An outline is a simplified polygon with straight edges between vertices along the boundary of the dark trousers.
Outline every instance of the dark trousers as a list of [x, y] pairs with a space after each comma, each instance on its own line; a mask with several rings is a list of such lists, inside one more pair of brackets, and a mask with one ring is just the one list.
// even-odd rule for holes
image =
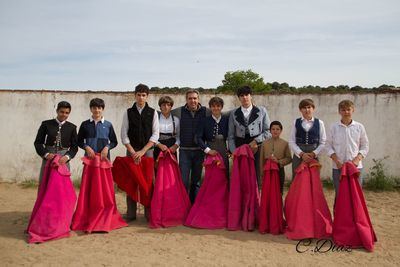
[[279, 171], [280, 185], [280, 190], [281, 194], [283, 194], [283, 190], [285, 178], [285, 174], [284, 167], [279, 167]]
[[200, 149], [196, 150], [191, 150], [179, 149], [179, 164], [181, 172], [183, 182], [189, 195], [191, 202], [194, 203], [198, 190], [200, 186], [200, 181], [201, 177], [204, 158], [204, 153]]

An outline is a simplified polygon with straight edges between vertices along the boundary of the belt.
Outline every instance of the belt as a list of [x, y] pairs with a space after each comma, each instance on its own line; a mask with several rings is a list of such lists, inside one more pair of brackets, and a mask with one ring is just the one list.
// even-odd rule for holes
[[175, 134], [174, 136], [173, 133], [160, 133], [159, 136], [159, 140], [167, 140], [173, 138], [175, 138]]
[[44, 147], [48, 148], [52, 148], [60, 150], [66, 150], [70, 149], [70, 147], [66, 147], [54, 146], [47, 145]]
[[181, 147], [178, 149], [183, 150], [189, 150], [193, 151], [197, 150], [201, 150], [200, 147]]

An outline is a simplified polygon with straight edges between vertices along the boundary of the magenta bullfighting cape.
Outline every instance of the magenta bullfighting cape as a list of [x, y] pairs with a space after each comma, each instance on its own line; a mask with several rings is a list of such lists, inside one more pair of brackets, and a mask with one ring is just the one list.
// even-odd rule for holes
[[227, 228], [227, 220], [228, 198], [229, 194], [228, 189], [228, 181], [226, 175], [226, 170], [224, 165], [224, 161], [220, 154], [214, 155], [216, 156], [207, 155], [203, 164], [205, 168], [205, 177], [194, 204], [186, 220], [185, 225], [190, 227], [212, 229]]
[[371, 223], [363, 192], [358, 180], [360, 172], [352, 162], [345, 162], [341, 171], [341, 177], [338, 195], [336, 200], [334, 216], [333, 231], [333, 239], [336, 245], [349, 246], [353, 248], [362, 247], [369, 251], [373, 251], [374, 244], [377, 240], [374, 230]]
[[76, 203], [76, 196], [73, 185], [70, 179], [70, 172], [65, 164], [60, 165], [58, 162], [61, 156], [57, 155], [52, 160], [48, 160], [45, 166], [40, 186], [39, 186], [37, 198], [32, 212], [27, 231], [29, 236], [28, 241], [30, 243], [39, 243], [54, 239], [58, 239], [64, 237], [68, 237], [70, 232], [70, 227], [73, 214]]
[[153, 194], [151, 202], [149, 227], [153, 228], [178, 226], [183, 224], [189, 212], [191, 204], [181, 177], [179, 166], [176, 157], [168, 150], [166, 151], [161, 151], [158, 158], [158, 167]]
[[260, 233], [270, 233], [275, 235], [284, 233], [285, 223], [283, 217], [283, 208], [282, 197], [280, 189], [279, 167], [278, 163], [272, 160], [268, 159], [265, 163], [264, 168], [264, 173], [261, 196], [261, 200], [259, 218], [259, 229]]
[[230, 184], [230, 189], [228, 207], [228, 230], [238, 230], [251, 231], [255, 229], [257, 224], [259, 207], [259, 200], [260, 202], [255, 166], [255, 162], [254, 155], [248, 144], [244, 144], [236, 149], [233, 154], [234, 158], [233, 162], [233, 166]]
[[111, 169], [113, 164], [107, 159], [101, 159], [100, 154], [96, 154], [94, 158], [82, 157], [83, 165], [84, 165], [77, 207], [72, 220], [72, 230], [78, 230], [88, 232], [108, 232], [112, 230], [127, 226], [127, 224], [122, 218], [117, 209], [116, 204], [113, 179]]
[[332, 232], [332, 221], [331, 214], [324, 195], [320, 178], [319, 170], [321, 166], [318, 161], [314, 160], [308, 163], [302, 162], [296, 170], [296, 174], [294, 180], [291, 185], [285, 200], [284, 214], [286, 219], [287, 227], [285, 233], [287, 238], [296, 240], [308, 238], [326, 238], [331, 236]]

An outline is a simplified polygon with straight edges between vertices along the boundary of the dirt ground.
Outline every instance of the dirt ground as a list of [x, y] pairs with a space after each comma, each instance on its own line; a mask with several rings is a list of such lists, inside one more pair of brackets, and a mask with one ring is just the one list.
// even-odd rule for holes
[[[285, 236], [262, 235], [257, 232], [249, 232], [218, 230], [202, 230], [187, 228], [182, 226], [172, 228], [153, 230], [148, 228], [143, 216], [139, 217], [137, 221], [130, 223], [129, 227], [119, 229], [107, 234], [86, 234], [73, 232], [71, 237], [40, 244], [28, 244], [24, 233], [36, 198], [37, 189], [31, 188], [25, 189], [16, 184], [0, 183], [0, 266], [7, 266], [23, 265], [28, 266], [100, 266], [253, 266], [281, 266], [292, 265], [300, 266], [311, 265], [320, 266], [343, 265], [400, 266], [400, 192], [375, 193], [366, 191], [366, 198], [372, 222], [378, 238], [374, 252], [369, 253], [362, 249], [358, 249], [348, 252], [342, 251], [312, 252], [316, 245], [315, 241], [308, 247], [300, 246], [301, 250], [309, 249], [303, 253], [297, 253], [296, 248], [297, 241], [286, 240]], [[126, 207], [123, 193], [116, 193], [119, 211], [124, 211]], [[334, 193], [332, 190], [324, 190], [329, 203], [332, 207]], [[329, 246], [325, 246], [321, 251], [326, 251]]]

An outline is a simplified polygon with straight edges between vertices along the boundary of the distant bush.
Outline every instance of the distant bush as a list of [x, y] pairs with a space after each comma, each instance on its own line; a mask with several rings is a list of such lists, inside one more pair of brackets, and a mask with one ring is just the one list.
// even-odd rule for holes
[[285, 82], [280, 83], [276, 81], [272, 82], [264, 82], [264, 78], [250, 69], [248, 70], [244, 70], [230, 71], [226, 72], [220, 86], [216, 88], [204, 88], [200, 87], [196, 88], [184, 87], [152, 87], [151, 92], [161, 93], [180, 94], [190, 89], [196, 89], [202, 93], [205, 92], [213, 94], [221, 93], [228, 94], [234, 94], [239, 87], [246, 85], [250, 86], [255, 94], [332, 94], [361, 92], [370, 93], [383, 93], [400, 92], [400, 88], [393, 85], [388, 85], [384, 84], [378, 87], [366, 88], [358, 85], [351, 87], [347, 85], [342, 85], [322, 87], [317, 85], [310, 85], [298, 87], [291, 86]]

